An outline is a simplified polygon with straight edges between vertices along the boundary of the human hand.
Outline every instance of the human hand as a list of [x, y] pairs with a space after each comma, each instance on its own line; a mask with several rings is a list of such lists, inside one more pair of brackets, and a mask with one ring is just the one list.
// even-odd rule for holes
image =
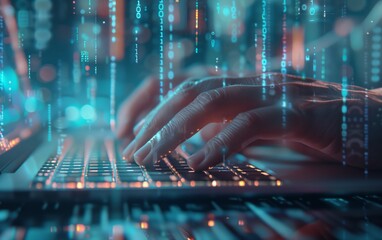
[[[169, 96], [148, 114], [143, 125], [134, 139], [123, 152], [123, 156], [130, 162], [133, 158], [138, 164], [149, 165], [156, 161], [173, 150], [181, 143], [203, 128], [207, 124], [213, 122], [230, 122], [217, 135], [207, 142], [205, 146], [187, 160], [189, 165], [196, 170], [202, 170], [219, 163], [226, 156], [241, 150], [258, 140], [274, 140], [283, 139], [293, 142], [301, 143], [334, 159], [341, 160], [342, 139], [341, 135], [342, 113], [343, 98], [341, 92], [341, 85], [337, 84], [299, 78], [294, 76], [278, 74], [266, 74], [265, 77], [225, 78], [208, 78], [200, 80], [190, 80], [180, 85], [173, 94]], [[346, 105], [364, 105], [365, 89], [349, 86]], [[369, 102], [371, 106], [377, 106], [379, 100], [370, 91]], [[361, 166], [362, 162], [349, 162], [349, 164]]]
[[[156, 106], [157, 106], [160, 100], [160, 82], [158, 78], [154, 76], [148, 76], [142, 83], [134, 93], [122, 103], [118, 112], [116, 132], [117, 138], [123, 141], [125, 147], [135, 137], [135, 133], [142, 127], [144, 121], [143, 120], [150, 111]], [[171, 81], [174, 88], [186, 80], [192, 78], [199, 78], [207, 76], [220, 75], [221, 71], [215, 71], [215, 69], [198, 66], [195, 66], [188, 69], [184, 72], [175, 76]], [[168, 94], [170, 90], [168, 84], [170, 80], [166, 79], [165, 82], [167, 83], [163, 88], [162, 96]]]

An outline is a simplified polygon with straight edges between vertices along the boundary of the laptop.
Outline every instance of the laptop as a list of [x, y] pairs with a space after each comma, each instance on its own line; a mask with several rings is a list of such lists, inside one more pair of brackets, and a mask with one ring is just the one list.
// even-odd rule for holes
[[[2, 46], [2, 63], [1, 70], [4, 75], [1, 86], [1, 103], [0, 178], [0, 199], [33, 199], [106, 200], [113, 198], [133, 199], [152, 198], [225, 197], [232, 196], [246, 197], [281, 194], [289, 195], [298, 194], [325, 194], [330, 195], [341, 194], [381, 192], [382, 173], [377, 171], [369, 171], [366, 175], [363, 170], [340, 165], [326, 160], [322, 157], [314, 157], [297, 153], [288, 147], [277, 145], [263, 146], [255, 148], [252, 156], [244, 155], [239, 153], [229, 157], [220, 164], [205, 171], [195, 172], [187, 164], [187, 157], [197, 150], [200, 141], [190, 141], [178, 147], [176, 151], [162, 159], [149, 168], [125, 161], [121, 158], [118, 143], [107, 125], [94, 127], [68, 128], [65, 132], [55, 127], [55, 115], [49, 115], [52, 106], [44, 102], [41, 109], [36, 109], [35, 102], [42, 101], [41, 92], [27, 92], [23, 86], [15, 83], [22, 83], [26, 76], [20, 76], [12, 56], [15, 50], [8, 43]], [[15, 85], [10, 86], [6, 85], [10, 77]]]
[[197, 148], [195, 144], [189, 143], [179, 147], [174, 153], [163, 158], [151, 168], [146, 168], [126, 161], [121, 158], [117, 143], [109, 132], [84, 131], [78, 134], [69, 134], [64, 137], [53, 136], [49, 142], [43, 129], [39, 132], [22, 140], [11, 149], [2, 153], [1, 160], [0, 189], [2, 199], [14, 198], [61, 199], [75, 199], [79, 200], [106, 199], [113, 197], [120, 197], [128, 199], [141, 198], [171, 198], [237, 196], [244, 197], [281, 194], [342, 194], [380, 192], [380, 179], [378, 172], [372, 172], [366, 176], [362, 170], [344, 167], [334, 163], [322, 161], [306, 161], [308, 157], [294, 152], [290, 149], [275, 146], [259, 147], [256, 151], [259, 158], [248, 158], [240, 154], [229, 157], [224, 163], [217, 165], [206, 171], [194, 172], [187, 164], [188, 153]]

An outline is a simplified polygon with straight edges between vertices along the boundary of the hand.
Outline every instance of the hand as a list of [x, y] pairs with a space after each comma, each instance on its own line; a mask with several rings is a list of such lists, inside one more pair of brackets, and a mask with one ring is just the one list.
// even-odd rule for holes
[[[205, 169], [218, 163], [223, 159], [223, 155], [227, 156], [242, 149], [258, 140], [274, 140], [283, 139], [293, 142], [301, 143], [336, 160], [341, 160], [342, 139], [341, 135], [342, 113], [341, 109], [343, 104], [341, 85], [300, 78], [288, 75], [274, 74], [267, 74], [263, 76], [239, 78], [207, 78], [200, 80], [191, 80], [183, 83], [170, 95], [153, 110], [146, 117], [143, 125], [134, 139], [123, 152], [123, 156], [130, 162], [133, 158], [138, 164], [149, 165], [156, 161], [173, 150], [180, 144], [211, 122], [230, 122], [217, 135], [207, 142], [205, 146], [187, 160], [189, 165], [196, 170]], [[351, 86], [348, 90], [347, 105], [364, 105], [365, 89]], [[371, 107], [381, 105], [379, 98], [370, 90], [369, 95], [369, 103]], [[348, 163], [357, 166], [362, 166], [363, 161]]]
[[[135, 133], [142, 127], [144, 118], [154, 107], [158, 105], [160, 98], [160, 82], [158, 78], [153, 76], [150, 76], [144, 80], [140, 87], [128, 98], [122, 103], [118, 112], [116, 134], [118, 138], [122, 140], [125, 146], [135, 137]], [[172, 82], [174, 88], [192, 76], [194, 78], [200, 78], [213, 75], [221, 74], [221, 71], [215, 71], [215, 69], [198, 66], [193, 67], [188, 69], [183, 73], [175, 76]], [[163, 91], [163, 95], [167, 95], [169, 91], [168, 84], [165, 84]], [[166, 79], [165, 82], [169, 83], [170, 80]]]

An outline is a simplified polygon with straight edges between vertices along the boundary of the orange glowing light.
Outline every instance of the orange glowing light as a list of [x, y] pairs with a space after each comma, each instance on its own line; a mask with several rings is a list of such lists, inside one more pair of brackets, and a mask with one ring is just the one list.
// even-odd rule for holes
[[195, 24], [195, 28], [198, 29], [198, 21], [199, 13], [198, 8], [195, 13], [195, 17], [196, 21]]
[[105, 182], [103, 183], [98, 183], [97, 186], [99, 188], [110, 188], [111, 187], [111, 183]]
[[191, 181], [190, 184], [191, 187], [195, 187], [195, 181]]
[[77, 182], [77, 189], [82, 189], [84, 187], [82, 183], [83, 182]]
[[159, 181], [156, 182], [156, 187], [161, 187], [162, 185], [163, 184]]
[[240, 182], [239, 180], [239, 185], [240, 187], [244, 187], [245, 185], [245, 181], [241, 180]]
[[254, 181], [254, 184], [257, 188], [259, 186], [259, 182], [258, 181]]
[[149, 187], [149, 183], [147, 182], [143, 182], [142, 187], [145, 188]]
[[210, 227], [214, 227], [215, 225], [215, 224], [214, 220], [209, 220], [207, 224], [209, 228]]
[[277, 180], [276, 183], [277, 186], [281, 186], [282, 184], [283, 183], [279, 180]]
[[212, 186], [215, 187], [217, 186], [217, 182], [215, 181], [216, 180], [212, 181]]
[[72, 182], [73, 183], [67, 183], [65, 187], [69, 189], [75, 189], [76, 187], [76, 183]]
[[76, 232], [81, 233], [82, 233], [86, 230], [86, 226], [82, 224], [76, 224], [76, 229], [75, 227], [76, 231]]
[[131, 186], [129, 187], [140, 188], [142, 187], [142, 183], [140, 182], [134, 182], [129, 185]]
[[149, 226], [148, 222], [143, 221], [143, 222], [140, 223], [140, 228], [143, 229], [148, 229], [149, 227]]

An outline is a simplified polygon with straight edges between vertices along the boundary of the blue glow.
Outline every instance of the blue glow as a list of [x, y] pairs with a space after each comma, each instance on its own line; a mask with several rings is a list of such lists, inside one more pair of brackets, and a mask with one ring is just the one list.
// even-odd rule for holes
[[78, 121], [80, 118], [80, 111], [77, 107], [73, 106], [68, 106], [70, 107], [67, 107], [65, 111], [66, 119], [69, 121]]
[[38, 106], [38, 102], [36, 98], [34, 97], [30, 97], [26, 99], [24, 105], [26, 111], [30, 113], [31, 113], [36, 111]]
[[19, 90], [19, 82], [18, 77], [16, 73], [13, 69], [9, 67], [5, 67], [3, 71], [4, 71], [4, 78], [1, 79], [4, 81], [2, 84], [3, 85], [5, 90], [9, 92], [14, 92]]
[[96, 119], [96, 113], [94, 107], [93, 107], [90, 105], [84, 105], [81, 109], [80, 116], [81, 114], [81, 116], [84, 120], [93, 121]]

